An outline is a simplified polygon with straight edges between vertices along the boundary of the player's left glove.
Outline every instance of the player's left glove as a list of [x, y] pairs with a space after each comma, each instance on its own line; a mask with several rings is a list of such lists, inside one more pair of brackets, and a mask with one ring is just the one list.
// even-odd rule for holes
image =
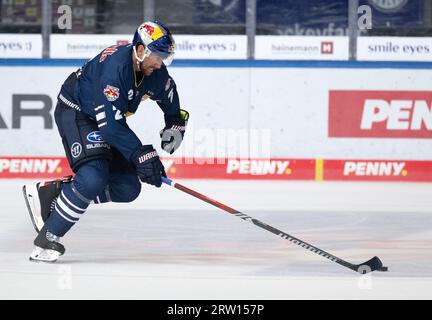
[[181, 144], [184, 136], [187, 124], [189, 117], [189, 113], [185, 110], [180, 109], [180, 116], [176, 117], [177, 116], [169, 116], [165, 115], [165, 127], [160, 131], [161, 143], [161, 148], [168, 153], [173, 154], [178, 148]]
[[162, 183], [162, 176], [166, 178], [164, 167], [157, 153], [152, 145], [143, 145], [136, 150], [131, 156], [131, 160], [135, 167], [138, 175], [141, 181], [155, 186], [160, 187]]

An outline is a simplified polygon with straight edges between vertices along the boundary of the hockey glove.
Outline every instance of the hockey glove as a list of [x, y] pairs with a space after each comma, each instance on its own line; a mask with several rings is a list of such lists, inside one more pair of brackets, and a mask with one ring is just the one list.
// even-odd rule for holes
[[142, 182], [150, 184], [155, 186], [160, 187], [162, 183], [161, 177], [166, 175], [163, 165], [157, 153], [152, 145], [144, 145], [136, 150], [133, 154], [131, 159], [136, 168], [137, 174]]
[[180, 109], [180, 117], [170, 116], [165, 115], [165, 127], [160, 132], [160, 136], [162, 140], [161, 143], [161, 148], [168, 153], [173, 154], [178, 148], [181, 144], [186, 130], [187, 122], [189, 118], [189, 114], [187, 111]]

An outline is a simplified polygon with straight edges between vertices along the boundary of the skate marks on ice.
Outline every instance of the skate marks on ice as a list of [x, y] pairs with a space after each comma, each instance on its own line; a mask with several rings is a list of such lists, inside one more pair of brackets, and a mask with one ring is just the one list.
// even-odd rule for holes
[[[351, 271], [344, 268], [280, 238], [217, 210], [187, 211], [175, 211], [133, 210], [127, 211], [94, 209], [89, 211], [82, 222], [65, 239], [67, 253], [60, 261], [71, 264], [111, 264], [124, 266], [130, 264], [150, 267], [161, 266], [174, 266], [177, 271], [183, 268], [185, 272], [188, 266], [236, 269], [235, 274], [247, 276], [293, 276], [298, 275], [317, 276], [337, 276], [350, 275]], [[423, 277], [432, 276], [432, 270], [429, 266], [432, 261], [432, 216], [427, 214], [405, 213], [387, 213], [361, 212], [357, 213], [301, 212], [248, 212], [251, 216], [287, 232], [353, 263], [359, 263], [377, 254], [390, 269], [386, 276], [395, 277]]]
[[432, 217], [425, 213], [358, 212], [342, 213], [296, 211], [292, 212], [263, 212], [247, 211], [251, 216], [298, 237], [353, 263], [359, 263], [377, 254], [389, 268], [388, 273], [374, 273], [372, 278], [366, 278], [366, 287], [370, 288], [369, 279], [374, 279], [374, 285], [382, 290], [358, 290], [361, 280], [357, 274], [276, 236], [219, 210], [116, 210], [92, 207], [65, 239], [66, 253], [56, 264], [31, 263], [27, 260], [35, 233], [25, 211], [18, 211], [0, 217], [2, 228], [0, 235], [0, 297], [5, 298], [33, 298], [39, 296], [41, 286], [48, 297], [69, 298], [126, 298], [163, 299], [234, 298], [241, 299], [334, 298], [406, 297], [406, 290], [394, 293], [394, 282], [383, 285], [379, 281], [398, 281], [405, 277], [413, 279], [407, 284], [417, 296], [422, 294], [425, 280], [432, 276]]

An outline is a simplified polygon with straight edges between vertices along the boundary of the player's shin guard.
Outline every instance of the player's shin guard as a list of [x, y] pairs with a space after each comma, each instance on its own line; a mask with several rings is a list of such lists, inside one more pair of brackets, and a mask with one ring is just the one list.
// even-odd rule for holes
[[82, 215], [86, 210], [90, 203], [90, 201], [81, 194], [76, 188], [74, 182], [64, 185], [64, 186], [56, 201], [55, 206], [45, 224], [46, 228], [56, 236], [61, 237], [65, 235], [76, 222], [78, 222]]

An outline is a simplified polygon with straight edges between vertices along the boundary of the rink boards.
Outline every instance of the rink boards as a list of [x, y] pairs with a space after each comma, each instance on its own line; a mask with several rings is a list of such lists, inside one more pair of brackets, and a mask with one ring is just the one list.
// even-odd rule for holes
[[[181, 104], [191, 115], [185, 140], [173, 159], [160, 150], [159, 130], [164, 126], [162, 113], [157, 105], [148, 99], [140, 105], [137, 114], [127, 119], [128, 123], [145, 144], [153, 144], [161, 156], [170, 175], [175, 178], [234, 179], [402, 181], [432, 181], [432, 116], [431, 63], [338, 62], [306, 61], [178, 61], [169, 69], [178, 86]], [[53, 117], [58, 91], [64, 79], [85, 62], [81, 60], [23, 60], [4, 61], [0, 64], [2, 96], [0, 112], [0, 178], [28, 178], [60, 176], [70, 172]]]
[[[432, 182], [432, 161], [393, 161], [371, 160], [334, 160], [312, 159], [222, 159], [202, 158], [198, 159], [190, 158], [162, 158], [165, 169], [169, 177], [185, 179], [235, 179], [274, 180], [359, 181], [381, 181]], [[62, 157], [0, 157], [0, 178], [59, 178], [72, 173], [66, 158]]]

